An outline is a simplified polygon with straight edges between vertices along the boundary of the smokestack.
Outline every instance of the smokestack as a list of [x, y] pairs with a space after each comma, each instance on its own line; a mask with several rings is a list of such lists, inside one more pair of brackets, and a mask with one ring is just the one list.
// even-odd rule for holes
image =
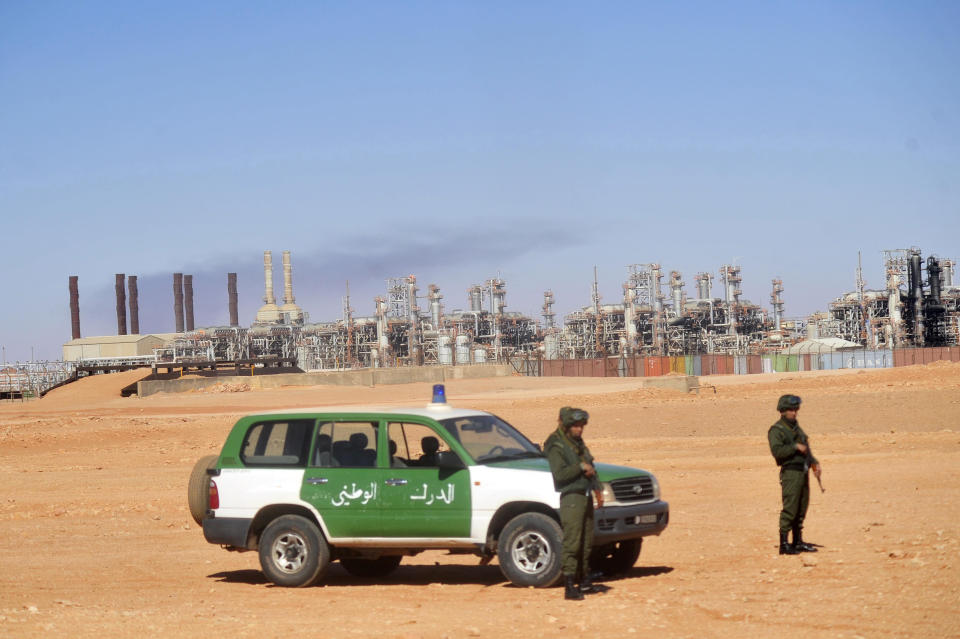
[[139, 333], [138, 291], [137, 276], [131, 274], [127, 279], [129, 298], [130, 324], [130, 333], [136, 335], [140, 334]]
[[173, 273], [173, 280], [174, 303], [175, 325], [175, 332], [180, 333], [184, 332], [184, 317], [183, 294], [183, 273]]
[[266, 304], [271, 305], [275, 304], [275, 299], [273, 291], [273, 280], [272, 257], [271, 251], [267, 250], [264, 253], [264, 266], [265, 288], [265, 295], [264, 300]]
[[126, 308], [125, 281], [125, 274], [115, 274], [116, 305], [118, 330], [118, 335], [127, 335]]
[[295, 300], [292, 291], [292, 269], [290, 257], [290, 251], [282, 251], [282, 259], [284, 283], [284, 304], [293, 304]]
[[194, 330], [194, 308], [192, 276], [189, 274], [184, 276], [185, 313], [186, 327], [186, 331], [191, 332]]
[[230, 326], [239, 326], [238, 313], [237, 277], [237, 273], [227, 273], [228, 303], [230, 322]]
[[70, 309], [71, 317], [71, 321], [72, 339], [81, 339], [80, 325], [79, 308], [78, 276], [69, 276]]

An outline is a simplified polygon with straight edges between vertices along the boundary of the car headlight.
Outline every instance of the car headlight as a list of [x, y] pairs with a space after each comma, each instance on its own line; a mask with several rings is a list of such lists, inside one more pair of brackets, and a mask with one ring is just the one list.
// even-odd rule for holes
[[609, 482], [601, 482], [601, 491], [603, 498], [604, 503], [607, 504], [614, 502], [616, 499], [612, 486]]
[[657, 480], [655, 476], [651, 475], [653, 495], [653, 500], [659, 500], [661, 495], [660, 490], [659, 482]]

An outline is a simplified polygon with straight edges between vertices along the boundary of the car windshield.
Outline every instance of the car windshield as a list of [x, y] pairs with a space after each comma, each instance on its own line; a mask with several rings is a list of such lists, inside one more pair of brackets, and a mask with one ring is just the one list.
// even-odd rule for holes
[[476, 415], [467, 417], [442, 420], [440, 422], [447, 430], [467, 451], [477, 463], [488, 463], [513, 459], [543, 457], [541, 450], [507, 422], [493, 415]]

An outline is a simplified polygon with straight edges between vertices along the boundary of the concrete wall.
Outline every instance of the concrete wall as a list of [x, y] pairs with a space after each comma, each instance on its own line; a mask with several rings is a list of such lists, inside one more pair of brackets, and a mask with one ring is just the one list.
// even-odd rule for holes
[[686, 376], [671, 375], [667, 376], [644, 378], [644, 387], [658, 388], [688, 392], [692, 389], [699, 386], [699, 378], [696, 376]]
[[247, 384], [252, 389], [264, 389], [288, 386], [344, 385], [351, 386], [371, 386], [422, 382], [431, 383], [441, 383], [449, 379], [468, 379], [486, 377], [505, 377], [513, 375], [513, 368], [509, 364], [472, 366], [391, 368], [385, 369], [364, 369], [355, 371], [271, 374], [248, 376], [227, 376], [162, 380], [149, 380], [138, 382], [138, 395], [142, 397], [161, 392], [179, 392], [200, 390], [222, 384]]

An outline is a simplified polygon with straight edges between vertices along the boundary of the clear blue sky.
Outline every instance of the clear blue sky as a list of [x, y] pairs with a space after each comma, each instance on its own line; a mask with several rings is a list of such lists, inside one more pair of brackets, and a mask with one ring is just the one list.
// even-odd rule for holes
[[115, 334], [114, 273], [140, 277], [141, 332], [173, 331], [171, 272], [194, 273], [197, 326], [227, 323], [226, 271], [239, 272], [241, 323], [249, 324], [262, 300], [262, 250], [273, 249], [280, 293], [279, 252], [293, 251], [295, 295], [314, 321], [338, 319], [347, 278], [357, 315], [370, 315], [387, 278], [415, 273], [421, 285], [439, 284], [447, 310], [466, 307], [466, 288], [498, 274], [506, 280], [508, 309], [539, 317], [543, 290], [553, 289], [562, 315], [589, 304], [594, 264], [605, 303], [619, 302], [627, 264], [653, 262], [682, 272], [692, 295], [695, 274], [735, 260], [742, 266], [744, 297], [769, 309], [770, 279], [783, 278], [787, 317], [804, 316], [853, 288], [858, 249], [862, 251], [868, 288], [883, 288], [881, 250], [917, 246], [927, 254], [960, 259], [960, 2], [787, 3], [647, 2], [283, 2], [10, 2], [0, 2], [0, 208], [5, 300], [0, 311], [0, 341], [8, 360], [57, 357], [70, 336], [67, 276], [79, 275], [83, 335]]

